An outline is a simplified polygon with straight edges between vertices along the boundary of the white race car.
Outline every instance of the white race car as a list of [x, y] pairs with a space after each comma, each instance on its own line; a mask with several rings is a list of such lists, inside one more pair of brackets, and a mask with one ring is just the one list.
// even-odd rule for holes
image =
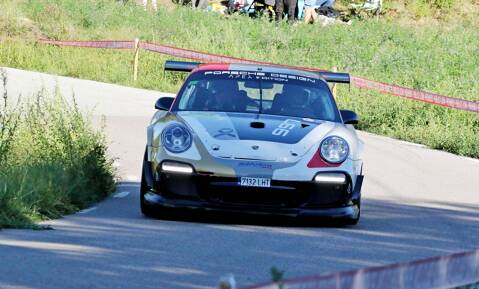
[[347, 224], [356, 224], [360, 217], [363, 143], [358, 138], [352, 125], [358, 122], [358, 116], [352, 111], [338, 109], [327, 82], [349, 83], [349, 75], [344, 73], [315, 72], [265, 65], [221, 64], [205, 64], [186, 62], [166, 61], [165, 70], [191, 72], [175, 98], [162, 96], [155, 105], [157, 110], [148, 129], [148, 137], [143, 166], [141, 188], [141, 211], [148, 216], [154, 216], [173, 208], [190, 208], [248, 213], [266, 213], [294, 216], [314, 216], [338, 219]]

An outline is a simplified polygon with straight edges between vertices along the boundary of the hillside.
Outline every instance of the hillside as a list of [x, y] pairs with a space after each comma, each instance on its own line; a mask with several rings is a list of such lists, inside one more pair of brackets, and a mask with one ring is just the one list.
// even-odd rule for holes
[[[452, 6], [437, 7], [437, 1], [426, 1], [428, 14], [421, 16], [412, 8], [427, 0], [385, 1], [386, 12], [379, 20], [373, 19], [354, 20], [351, 26], [339, 26], [321, 27], [317, 25], [274, 23], [262, 18], [254, 19], [237, 15], [226, 17], [215, 13], [195, 10], [185, 7], [160, 8], [157, 13], [147, 12], [131, 3], [109, 0], [94, 1], [52, 0], [27, 1], [23, 0], [3, 1], [0, 11], [0, 33], [2, 40], [0, 51], [0, 65], [36, 70], [64, 75], [173, 92], [180, 86], [183, 75], [164, 74], [162, 64], [167, 57], [146, 53], [140, 54], [140, 78], [136, 84], [131, 79], [131, 51], [117, 51], [51, 47], [35, 43], [38, 37], [58, 39], [131, 39], [138, 37], [144, 40], [215, 53], [280, 63], [329, 69], [336, 65], [340, 70], [374, 79], [461, 98], [479, 100], [479, 52], [479, 19], [472, 14], [478, 6], [477, 1], [450, 1]], [[459, 154], [479, 158], [479, 115], [472, 113], [462, 112], [410, 101], [366, 91], [341, 87], [339, 101], [342, 107], [355, 109], [362, 117], [360, 129], [420, 143]], [[348, 4], [344, 1], [338, 5]]]

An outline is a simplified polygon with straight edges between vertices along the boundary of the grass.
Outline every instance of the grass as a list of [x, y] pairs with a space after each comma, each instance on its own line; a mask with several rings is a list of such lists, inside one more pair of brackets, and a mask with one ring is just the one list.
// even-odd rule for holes
[[[412, 21], [408, 24], [387, 16], [378, 21], [355, 21], [352, 26], [333, 26], [324, 28], [314, 25], [289, 25], [285, 23], [272, 23], [264, 19], [253, 19], [236, 15], [225, 17], [217, 14], [183, 8], [162, 8], [156, 13], [146, 12], [136, 6], [113, 0], [87, 1], [64, 0], [4, 1], [7, 12], [0, 12], [0, 24], [9, 29], [1, 29], [4, 40], [0, 47], [0, 65], [8, 66], [165, 91], [175, 92], [185, 76], [162, 72], [163, 62], [169, 57], [145, 52], [140, 54], [140, 77], [137, 83], [132, 82], [131, 68], [132, 52], [128, 51], [54, 47], [37, 44], [33, 41], [39, 37], [58, 39], [132, 39], [138, 37], [144, 40], [214, 53], [286, 64], [308, 66], [328, 69], [335, 65], [341, 70], [373, 79], [471, 100], [479, 101], [479, 75], [476, 68], [479, 63], [479, 18], [466, 15], [459, 20], [439, 22], [431, 21], [430, 25]], [[339, 91], [339, 106], [356, 110], [362, 118], [360, 129], [420, 143], [462, 155], [479, 158], [479, 115], [415, 102], [373, 92], [343, 87]], [[441, 1], [422, 1], [431, 7]], [[465, 1], [476, 10], [478, 5]]]
[[63, 215], [75, 212], [105, 197], [113, 190], [114, 182], [111, 161], [106, 158], [106, 147], [102, 133], [91, 128], [88, 118], [80, 113], [75, 104], [68, 103], [58, 94], [53, 97], [45, 95], [41, 90], [32, 101], [20, 103], [13, 107], [4, 84], [3, 101], [0, 107], [0, 141], [0, 228], [38, 228], [37, 221], [48, 219], [57, 218]]

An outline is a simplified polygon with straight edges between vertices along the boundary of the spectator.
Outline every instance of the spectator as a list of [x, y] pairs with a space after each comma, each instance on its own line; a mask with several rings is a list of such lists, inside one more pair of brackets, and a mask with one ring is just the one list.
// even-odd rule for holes
[[307, 24], [316, 22], [317, 20], [318, 15], [315, 9], [316, 9], [315, 0], [305, 0], [304, 3], [304, 22], [307, 23]]
[[334, 0], [305, 0], [304, 5], [304, 22], [307, 23], [313, 23], [317, 21], [318, 17], [318, 15], [316, 11], [316, 8], [324, 8], [328, 7], [332, 8], [334, 4]]
[[288, 22], [289, 20], [291, 22], [295, 20], [295, 14], [296, 10], [297, 0], [276, 0], [275, 3], [275, 9], [276, 19], [277, 21], [281, 21], [283, 17], [283, 14], [286, 7], [286, 11], [288, 16]]
[[[157, 11], [157, 0], [151, 0], [151, 4], [154, 10]], [[145, 11], [147, 10], [148, 2], [148, 0], [142, 0], [143, 8], [144, 6]]]
[[334, 4], [335, 0], [325, 0], [327, 1], [322, 0], [321, 2], [324, 2], [319, 6], [324, 7], [330, 7], [332, 8]]
[[192, 5], [193, 8], [206, 9], [208, 6], [208, 0], [193, 0], [191, 1]]

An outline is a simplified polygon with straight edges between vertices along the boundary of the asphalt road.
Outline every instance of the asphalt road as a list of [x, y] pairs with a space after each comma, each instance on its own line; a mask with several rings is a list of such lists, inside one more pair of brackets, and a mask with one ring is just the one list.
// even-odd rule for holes
[[172, 220], [156, 220], [143, 217], [139, 210], [139, 179], [141, 160], [145, 143], [145, 128], [153, 111], [154, 101], [161, 93], [98, 83], [8, 69], [10, 93], [29, 96], [43, 85], [50, 90], [57, 84], [63, 94], [68, 95], [73, 91], [80, 106], [87, 111], [92, 111], [93, 121], [97, 126], [103, 114], [106, 119], [106, 131], [110, 145], [110, 154], [117, 159], [116, 164], [121, 180], [114, 195], [94, 207], [74, 215], [47, 222], [54, 230], [37, 231], [27, 230], [0, 230], [0, 288], [142, 288], [214, 288], [220, 276], [233, 272], [240, 287], [268, 280], [270, 268], [274, 266], [286, 271], [286, 277], [360, 268], [368, 266], [391, 263], [479, 248], [479, 161], [460, 157], [420, 146], [366, 133], [359, 133], [366, 145], [365, 155], [366, 177], [363, 189], [363, 210], [361, 223], [357, 227], [337, 228], [285, 219], [216, 215], [193, 215], [187, 218], [180, 215]]

